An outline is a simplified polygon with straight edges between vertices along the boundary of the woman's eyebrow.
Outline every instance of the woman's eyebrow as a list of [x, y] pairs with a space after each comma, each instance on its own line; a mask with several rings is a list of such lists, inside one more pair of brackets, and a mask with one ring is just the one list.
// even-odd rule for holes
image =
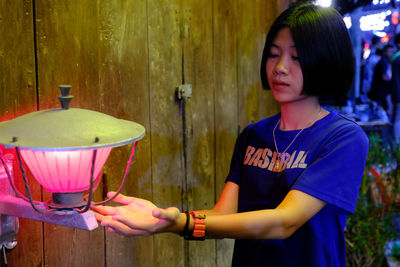
[[[271, 47], [280, 48], [280, 46], [273, 43], [271, 43]], [[289, 47], [291, 48], [295, 48], [296, 50], [296, 45], [292, 45], [292, 46]]]

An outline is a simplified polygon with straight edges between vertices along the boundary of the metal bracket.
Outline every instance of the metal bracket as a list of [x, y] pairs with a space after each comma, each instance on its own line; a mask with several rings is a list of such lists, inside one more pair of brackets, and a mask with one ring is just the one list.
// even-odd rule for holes
[[[2, 249], [4, 262], [7, 263], [5, 251], [7, 249], [9, 250], [14, 248], [17, 244], [16, 238], [19, 228], [19, 222], [17, 217], [13, 216], [6, 215], [0, 212], [0, 249]], [[15, 195], [9, 183], [3, 166], [0, 166], [0, 195], [5, 194], [12, 196]], [[12, 173], [12, 164], [8, 161], [7, 165], [10, 164], [9, 169]], [[8, 157], [11, 158], [13, 157]]]
[[177, 89], [177, 97], [180, 101], [181, 100], [184, 98], [191, 98], [192, 96], [192, 85], [190, 84], [181, 84]]
[[19, 229], [19, 223], [17, 218], [13, 216], [4, 215], [0, 215], [0, 226], [1, 224], [0, 231], [0, 244], [5, 243], [9, 243], [14, 241]]

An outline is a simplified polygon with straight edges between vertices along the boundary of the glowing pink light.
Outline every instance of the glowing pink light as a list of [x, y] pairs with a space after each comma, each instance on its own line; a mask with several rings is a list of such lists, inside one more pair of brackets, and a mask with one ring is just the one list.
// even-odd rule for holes
[[[10, 173], [12, 173], [13, 161], [13, 155], [11, 154], [7, 154], [3, 156], [4, 159], [8, 169]], [[8, 177], [4, 166], [1, 162], [0, 164], [0, 179], [4, 178], [7, 179], [8, 179]]]
[[[63, 151], [34, 151], [25, 149], [21, 149], [21, 154], [32, 173], [38, 182], [48, 191], [54, 193], [66, 193], [81, 192], [89, 189], [90, 186], [91, 170], [93, 154], [93, 150]], [[98, 176], [111, 150], [111, 146], [103, 148], [97, 149], [97, 153], [94, 172], [94, 179]]]
[[[0, 161], [0, 183], [2, 191], [1, 193], [7, 195], [14, 195], [14, 192], [9, 184], [8, 176], [4, 166]], [[7, 166], [7, 168], [12, 178], [13, 175], [13, 155], [11, 154], [7, 154], [3, 156], [3, 157]]]

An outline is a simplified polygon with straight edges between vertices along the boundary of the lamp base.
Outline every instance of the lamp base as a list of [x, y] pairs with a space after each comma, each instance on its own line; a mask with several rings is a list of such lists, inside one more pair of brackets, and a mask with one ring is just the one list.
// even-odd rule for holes
[[87, 205], [87, 201], [84, 200], [84, 192], [74, 192], [72, 193], [52, 193], [52, 199], [47, 203], [49, 207], [57, 209], [66, 209], [82, 207], [86, 205]]

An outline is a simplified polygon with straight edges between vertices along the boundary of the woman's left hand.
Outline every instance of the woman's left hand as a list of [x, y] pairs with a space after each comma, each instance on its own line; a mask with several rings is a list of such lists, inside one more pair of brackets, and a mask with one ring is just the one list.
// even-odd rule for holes
[[[180, 213], [178, 209], [174, 207], [170, 207], [166, 209], [159, 208], [151, 202], [140, 198], [130, 197], [119, 194], [114, 200], [114, 201], [124, 205], [115, 207], [107, 206], [95, 206], [91, 209], [95, 211], [95, 216], [102, 226], [107, 227], [109, 232], [116, 232], [125, 236], [134, 236], [149, 235], [157, 233], [166, 232], [170, 229], [176, 226]], [[109, 192], [107, 197], [112, 197], [116, 192]]]

